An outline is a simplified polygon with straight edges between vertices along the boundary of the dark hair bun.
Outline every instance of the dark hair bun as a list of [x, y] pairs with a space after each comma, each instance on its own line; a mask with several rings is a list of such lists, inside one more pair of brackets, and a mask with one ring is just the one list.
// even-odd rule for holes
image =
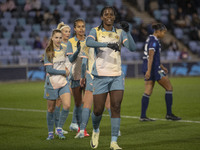
[[158, 23], [157, 24], [153, 24], [152, 27], [154, 30], [167, 30], [166, 26], [164, 24]]

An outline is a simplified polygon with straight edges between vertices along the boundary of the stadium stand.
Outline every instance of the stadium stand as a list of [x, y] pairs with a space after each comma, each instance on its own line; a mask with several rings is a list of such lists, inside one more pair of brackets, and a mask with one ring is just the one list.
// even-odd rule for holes
[[[22, 62], [20, 59], [28, 58], [27, 62], [31, 64], [34, 63], [39, 63], [39, 55], [45, 51], [43, 50], [34, 48], [34, 39], [39, 36], [41, 41], [50, 35], [51, 29], [56, 28], [56, 22], [63, 21], [68, 24], [73, 28], [73, 21], [77, 18], [83, 18], [86, 22], [86, 35], [92, 27], [99, 25], [101, 21], [99, 18], [100, 12], [103, 7], [109, 5], [115, 6], [118, 10], [120, 15], [118, 19], [121, 20], [127, 20], [130, 24], [132, 36], [137, 43], [137, 52], [133, 53], [129, 53], [125, 50], [122, 50], [122, 61], [129, 61], [140, 60], [142, 56], [142, 51], [146, 38], [152, 31], [150, 24], [145, 24], [145, 20], [135, 15], [127, 4], [120, 0], [46, 0], [42, 1], [40, 0], [1, 0], [0, 5], [0, 55], [1, 53], [0, 62], [1, 65], [14, 64]], [[142, 0], [133, 0], [132, 3], [134, 9], [137, 7], [141, 12], [146, 11], [156, 20], [165, 24], [173, 35], [179, 40], [186, 44], [191, 51], [193, 53], [200, 56], [200, 18], [199, 20], [200, 12], [200, 2], [197, 0], [190, 1], [184, 0], [180, 2], [180, 0], [176, 1], [170, 0], [144, 0], [144, 5], [140, 4]], [[169, 50], [169, 46], [165, 43], [164, 50]], [[164, 59], [168, 57], [166, 52], [164, 57]], [[57, 15], [53, 14], [57, 9]], [[60, 20], [58, 17], [54, 16], [60, 16]]]

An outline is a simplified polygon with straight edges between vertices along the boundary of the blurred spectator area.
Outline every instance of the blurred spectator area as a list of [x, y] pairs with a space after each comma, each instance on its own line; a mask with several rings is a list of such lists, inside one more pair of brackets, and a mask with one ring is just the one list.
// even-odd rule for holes
[[[144, 43], [148, 35], [152, 33], [151, 23], [147, 24], [145, 22], [142, 18], [135, 15], [132, 11], [133, 7], [129, 7], [123, 0], [0, 0], [0, 65], [15, 64], [25, 64], [40, 63], [40, 57], [44, 52], [45, 47], [48, 43], [48, 39], [52, 30], [56, 28], [58, 23], [62, 21], [67, 24], [73, 29], [73, 23], [76, 18], [83, 18], [86, 22], [86, 34], [87, 36], [92, 27], [99, 26], [101, 22], [100, 15], [101, 9], [106, 6], [113, 6], [118, 9], [117, 22], [124, 20], [128, 21], [130, 26], [130, 31], [136, 43], [137, 51], [133, 53], [128, 51], [125, 49], [122, 50], [122, 61], [130, 61], [141, 60], [143, 52]], [[150, 0], [132, 0], [132, 5], [137, 7], [140, 12], [146, 11], [148, 12], [159, 21], [163, 22], [178, 39], [183, 41], [194, 53], [198, 53], [200, 44], [199, 40], [199, 16], [200, 12], [199, 5], [196, 5], [195, 13], [188, 10], [186, 14], [184, 9], [181, 10], [185, 13], [184, 17], [191, 20], [184, 25], [181, 22], [177, 23], [173, 22], [171, 26], [170, 14], [174, 12], [176, 18], [178, 14], [178, 2], [167, 0], [160, 0], [156, 1]], [[169, 45], [164, 43], [163, 44], [163, 49], [164, 51], [169, 49]], [[162, 57], [166, 58], [167, 54], [164, 52]], [[183, 16], [180, 10], [179, 17]], [[192, 22], [192, 26], [190, 26]]]
[[121, 11], [122, 6], [124, 11], [127, 9], [122, 4], [122, 0], [58, 0], [1, 0], [0, 3], [0, 64], [19, 64], [22, 60], [23, 64], [25, 59], [27, 63], [39, 63], [39, 56], [44, 53], [45, 45], [47, 45], [47, 40], [49, 37], [52, 30], [56, 28], [58, 23], [62, 21], [67, 24], [73, 29], [73, 23], [75, 19], [80, 18], [84, 19], [86, 22], [86, 35], [88, 34], [91, 28], [100, 25], [101, 22], [100, 17], [100, 12], [103, 7], [110, 5], [114, 6]]
[[[169, 32], [177, 38], [182, 44], [186, 45], [190, 52], [196, 56], [200, 57], [200, 1], [198, 0], [133, 0], [127, 2], [131, 3], [140, 13], [147, 13], [151, 15], [157, 22], [161, 22], [167, 26]], [[182, 51], [186, 51], [183, 47], [184, 50], [179, 50]]]

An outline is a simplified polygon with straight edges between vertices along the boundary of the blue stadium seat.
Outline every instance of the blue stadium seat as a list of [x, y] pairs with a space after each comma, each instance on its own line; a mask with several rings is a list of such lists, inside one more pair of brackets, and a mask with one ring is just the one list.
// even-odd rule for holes
[[1, 39], [0, 41], [0, 45], [3, 46], [8, 46], [9, 39], [8, 39], [4, 38], [6, 39]]
[[3, 15], [4, 18], [9, 18], [7, 19], [11, 18], [11, 12], [4, 12]]
[[156, 20], [160, 20], [161, 14], [160, 10], [155, 10], [154, 9], [153, 14]]
[[9, 31], [5, 31], [7, 32], [3, 32], [3, 37], [9, 39], [11, 36], [11, 32]]
[[196, 52], [198, 48], [198, 45], [196, 41], [190, 41], [188, 45], [189, 45], [189, 47], [192, 52]]
[[163, 15], [160, 17], [160, 21], [164, 24], [168, 24], [168, 16], [167, 15]]
[[179, 39], [181, 39], [183, 35], [183, 30], [180, 28], [175, 28], [174, 31], [175, 36]]
[[25, 18], [19, 18], [17, 21], [20, 26], [25, 26], [26, 24]]
[[18, 38], [18, 42], [20, 46], [22, 46], [26, 45], [26, 42], [24, 38]]

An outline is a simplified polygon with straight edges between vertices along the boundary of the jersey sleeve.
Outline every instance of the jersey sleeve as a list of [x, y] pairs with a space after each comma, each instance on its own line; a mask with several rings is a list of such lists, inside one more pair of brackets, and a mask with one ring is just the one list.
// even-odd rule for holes
[[92, 39], [96, 40], [96, 30], [93, 28], [92, 28], [88, 36], [86, 37], [89, 38], [94, 38]]
[[46, 53], [44, 55], [44, 66], [53, 65], [53, 63], [48, 60]]
[[127, 33], [125, 33], [122, 29], [121, 38], [121, 42], [124, 46], [124, 43], [128, 40]]
[[88, 47], [92, 47], [96, 48], [101, 47], [107, 47], [107, 43], [103, 43], [96, 41], [96, 37], [97, 39], [96, 35], [96, 31], [93, 27], [93, 30], [92, 28], [86, 40], [86, 44]]
[[136, 46], [135, 42], [132, 37], [130, 33], [131, 32], [127, 32], [126, 34], [126, 32], [122, 30], [121, 37], [121, 41], [122, 45], [126, 46], [125, 47], [131, 51], [135, 51], [136, 50]]
[[155, 41], [149, 41], [149, 43], [148, 47], [149, 45], [148, 50], [152, 50], [156, 51], [157, 42]]
[[72, 45], [70, 41], [69, 42], [68, 40], [67, 45], [66, 55], [72, 55], [73, 53]]

